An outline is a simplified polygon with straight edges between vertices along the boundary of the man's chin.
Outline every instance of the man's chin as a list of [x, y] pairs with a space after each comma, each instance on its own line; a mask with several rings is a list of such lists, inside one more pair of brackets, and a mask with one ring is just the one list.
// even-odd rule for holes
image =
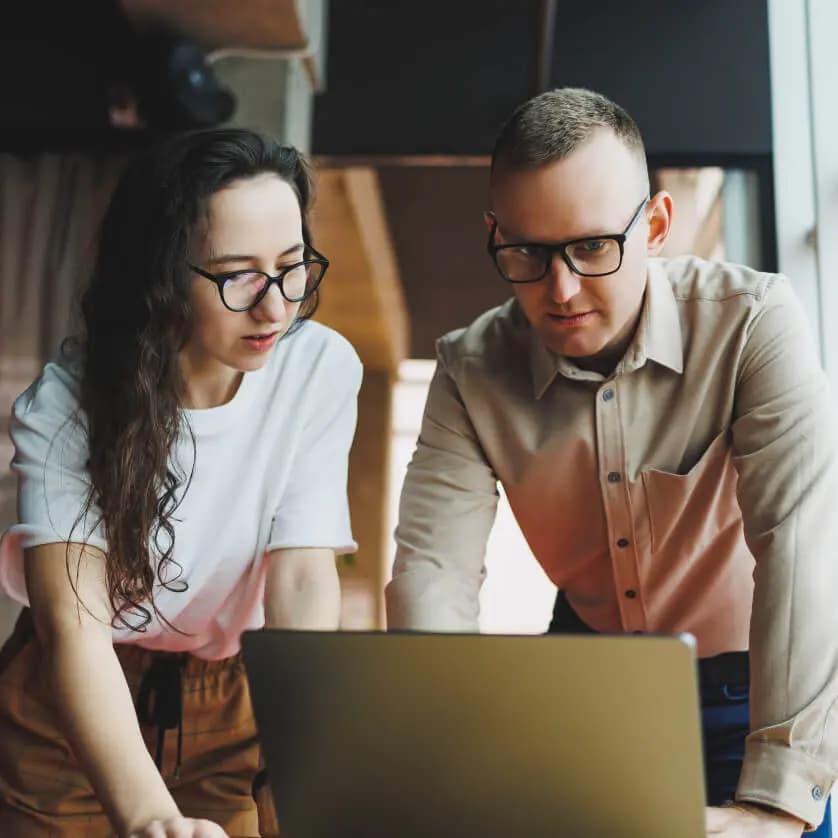
[[571, 360], [592, 357], [603, 351], [606, 341], [601, 341], [580, 340], [571, 338], [567, 339], [560, 339], [553, 335], [547, 335], [541, 334], [542, 340], [549, 350], [555, 354], [565, 357]]

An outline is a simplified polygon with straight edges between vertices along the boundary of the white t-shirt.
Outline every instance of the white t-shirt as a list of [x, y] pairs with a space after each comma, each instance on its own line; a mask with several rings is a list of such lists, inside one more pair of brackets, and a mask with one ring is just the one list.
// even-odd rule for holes
[[[190, 486], [177, 492], [181, 502], [174, 514], [175, 545], [173, 556], [189, 589], [182, 593], [155, 586], [155, 603], [161, 614], [184, 634], [173, 631], [154, 615], [143, 633], [115, 626], [114, 642], [135, 643], [149, 649], [189, 652], [204, 659], [224, 658], [238, 652], [240, 632], [264, 625], [263, 598], [267, 550], [291, 547], [328, 547], [341, 554], [358, 549], [351, 534], [347, 496], [348, 455], [355, 429], [362, 368], [356, 352], [342, 336], [321, 325], [307, 320], [294, 332], [278, 342], [264, 368], [245, 374], [233, 400], [217, 408], [183, 411], [196, 440], [182, 433], [170, 457], [187, 476], [195, 462]], [[70, 357], [47, 364], [39, 378], [14, 402], [10, 432], [16, 451], [11, 465], [19, 478], [19, 523], [9, 529], [0, 542], [0, 587], [19, 603], [28, 604], [23, 570], [23, 549], [50, 543], [81, 540], [107, 551], [97, 509], [77, 525], [89, 488], [87, 435], [78, 410], [79, 359]], [[55, 573], [66, 573], [64, 562], [56, 563]], [[168, 580], [178, 571], [174, 565], [168, 565]]]

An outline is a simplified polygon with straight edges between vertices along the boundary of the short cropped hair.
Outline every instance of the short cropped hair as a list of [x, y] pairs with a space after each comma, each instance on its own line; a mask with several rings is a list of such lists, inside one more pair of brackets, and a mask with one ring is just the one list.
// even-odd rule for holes
[[631, 152], [635, 151], [645, 170], [646, 166], [644, 143], [637, 124], [624, 109], [601, 94], [582, 88], [565, 87], [544, 92], [519, 105], [501, 129], [497, 137], [492, 156], [492, 172], [499, 164], [508, 169], [530, 169], [564, 158], [586, 142], [597, 128], [610, 128]]

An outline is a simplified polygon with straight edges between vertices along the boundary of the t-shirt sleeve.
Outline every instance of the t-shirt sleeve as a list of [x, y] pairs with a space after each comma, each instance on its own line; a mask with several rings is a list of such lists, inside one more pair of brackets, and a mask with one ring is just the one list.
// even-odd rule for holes
[[87, 433], [78, 406], [78, 382], [72, 370], [59, 363], [49, 363], [41, 375], [14, 403], [10, 425], [10, 435], [15, 449], [11, 465], [18, 482], [18, 522], [5, 533], [0, 544], [0, 587], [17, 602], [28, 604], [23, 568], [23, 550], [45, 544], [70, 541], [89, 544], [105, 551], [106, 546], [100, 512], [94, 504], [83, 516], [90, 487], [87, 465], [88, 457]]
[[333, 549], [339, 554], [356, 552], [357, 548], [351, 529], [347, 490], [349, 453], [355, 432], [357, 417], [357, 400], [362, 377], [362, 367], [357, 355], [348, 343], [341, 341], [342, 350], [338, 361], [317, 372], [306, 386], [317, 387], [318, 397], [311, 400], [309, 410], [295, 455], [288, 482], [274, 517], [266, 550], [296, 547], [325, 547]]

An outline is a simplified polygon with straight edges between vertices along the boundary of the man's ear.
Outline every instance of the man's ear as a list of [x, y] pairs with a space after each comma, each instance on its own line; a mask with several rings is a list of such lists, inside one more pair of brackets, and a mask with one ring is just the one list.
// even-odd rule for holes
[[651, 257], [660, 253], [668, 237], [671, 228], [673, 208], [672, 196], [667, 191], [659, 191], [650, 199], [647, 209], [648, 226], [647, 245], [647, 252]]

